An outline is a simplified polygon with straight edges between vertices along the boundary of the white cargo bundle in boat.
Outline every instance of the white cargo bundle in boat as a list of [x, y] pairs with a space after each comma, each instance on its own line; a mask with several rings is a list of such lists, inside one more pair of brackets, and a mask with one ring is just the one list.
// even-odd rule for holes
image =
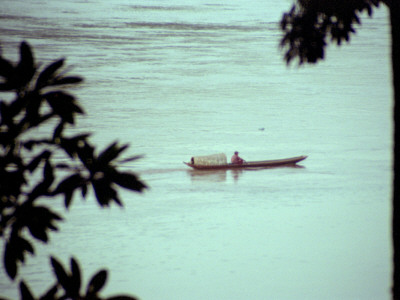
[[211, 165], [226, 165], [227, 163], [227, 158], [225, 154], [223, 153], [219, 153], [221, 154], [216, 154], [204, 156], [198, 156], [192, 157], [192, 164], [197, 165], [202, 165], [206, 166]]

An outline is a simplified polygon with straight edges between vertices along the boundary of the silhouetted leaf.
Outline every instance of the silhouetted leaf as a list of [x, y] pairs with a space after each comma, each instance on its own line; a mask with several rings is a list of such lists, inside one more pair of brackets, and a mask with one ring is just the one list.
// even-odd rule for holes
[[117, 157], [118, 157], [120, 153], [121, 153], [128, 148], [128, 145], [126, 145], [119, 147], [117, 144], [117, 142], [114, 142], [107, 148], [98, 156], [98, 160], [99, 164], [104, 164], [104, 165], [108, 164]]
[[8, 276], [12, 279], [16, 278], [17, 270], [17, 259], [16, 254], [13, 248], [13, 245], [8, 242], [5, 247], [3, 259], [5, 269]]
[[59, 284], [63, 287], [65, 291], [68, 291], [70, 285], [69, 278], [68, 274], [67, 273], [59, 262], [53, 257], [51, 257], [51, 262], [53, 269], [54, 272], [58, 280]]
[[37, 80], [36, 85], [36, 89], [38, 90], [45, 86], [49, 84], [49, 82], [55, 75], [55, 74], [59, 68], [61, 68], [64, 62], [64, 59], [60, 59], [48, 65], [40, 74]]
[[57, 299], [56, 296], [58, 289], [57, 284], [55, 285], [48, 290], [44, 295], [40, 297], [40, 300], [55, 300]]
[[73, 192], [84, 184], [84, 180], [79, 173], [70, 176], [66, 178], [61, 182], [60, 182], [56, 188], [53, 192], [54, 195], [61, 194], [59, 193], [64, 193], [66, 198], [65, 197], [65, 202], [66, 208], [68, 208]]
[[31, 293], [28, 287], [24, 282], [25, 281], [21, 281], [20, 284], [20, 290], [21, 300], [34, 300], [34, 298]]
[[121, 201], [118, 196], [118, 194], [116, 194], [113, 198], [114, 202], [116, 202], [116, 204], [122, 207], [123, 205]]
[[60, 221], [63, 219], [59, 215], [53, 212], [46, 207], [42, 206], [32, 206], [29, 210], [29, 214], [25, 215], [26, 220], [25, 221], [28, 228], [33, 237], [40, 240], [44, 242], [48, 242], [47, 230], [51, 230], [56, 231], [57, 229], [53, 223], [55, 221]]
[[32, 201], [41, 196], [48, 196], [49, 194], [49, 187], [50, 187], [54, 180], [54, 175], [53, 168], [49, 160], [47, 160], [43, 171], [43, 180], [37, 185], [36, 186], [29, 195], [29, 200]]
[[88, 170], [92, 170], [93, 169], [94, 153], [94, 147], [93, 147], [88, 143], [85, 140], [83, 147], [78, 147], [77, 151], [78, 157], [79, 157], [81, 161]]
[[24, 262], [24, 252], [28, 252], [34, 255], [34, 250], [32, 246], [28, 241], [21, 237], [13, 233], [11, 237], [5, 244], [4, 257], [4, 265], [7, 273], [10, 278], [15, 279], [17, 272], [17, 265], [18, 261]]
[[54, 179], [54, 177], [53, 166], [51, 164], [49, 160], [46, 160], [46, 162], [44, 170], [44, 176], [45, 178], [49, 183], [50, 186]]
[[10, 81], [6, 81], [4, 82], [0, 82], [0, 91], [7, 91], [12, 90], [17, 86], [13, 83], [15, 82]]
[[92, 183], [98, 203], [102, 206], [108, 206], [110, 201], [116, 197], [117, 195], [116, 191], [111, 187], [111, 182], [107, 180], [103, 179], [99, 179], [97, 180], [93, 180]]
[[[34, 250], [30, 242], [25, 239], [21, 237], [19, 237], [18, 241], [18, 245], [21, 250], [24, 251], [28, 252], [32, 254], [34, 254]], [[24, 261], [22, 258], [21, 261]]]
[[[10, 103], [10, 109], [8, 112], [10, 115], [10, 117], [14, 118], [21, 113], [27, 106], [30, 99], [29, 98], [31, 97], [21, 97], [21, 95], [20, 95], [14, 101]], [[14, 121], [16, 119], [12, 120]]]
[[371, 17], [373, 13], [372, 7], [369, 5], [367, 5], [366, 10], [367, 8], [368, 15]]
[[83, 110], [75, 103], [75, 98], [67, 93], [60, 91], [55, 92], [50, 92], [43, 95], [43, 97], [49, 104], [52, 109], [53, 109], [54, 113], [61, 117], [62, 121], [67, 123], [74, 124], [74, 114], [78, 113], [79, 114], [83, 114]]
[[51, 153], [50, 151], [46, 150], [45, 149], [42, 153], [37, 156], [28, 164], [26, 168], [32, 173], [37, 167], [42, 160], [46, 160], [50, 157]]
[[141, 159], [145, 156], [141, 155], [137, 155], [135, 156], [129, 157], [125, 159], [119, 161], [119, 163], [122, 163], [131, 162], [136, 160]]
[[42, 97], [38, 94], [34, 92], [26, 92], [23, 97], [27, 103], [25, 107], [25, 115], [23, 119], [19, 122], [21, 127], [25, 130], [29, 128], [35, 127], [42, 123], [44, 120], [43, 121], [42, 116], [40, 113], [40, 109], [42, 101]]
[[73, 191], [65, 191], [64, 194], [64, 204], [67, 209], [68, 209], [72, 202]]
[[33, 223], [28, 227], [32, 236], [41, 241], [45, 243], [47, 243], [48, 239], [48, 236], [46, 230], [43, 226], [38, 226], [42, 224]]
[[113, 182], [114, 182], [120, 186], [130, 190], [135, 191], [141, 192], [142, 190], [146, 188], [146, 185], [139, 181], [136, 175], [132, 173], [128, 172], [116, 172], [112, 174], [112, 178]]
[[84, 185], [86, 185], [84, 180], [81, 176], [80, 174], [74, 174], [61, 181], [53, 193], [55, 195], [62, 193], [65, 195], [65, 207], [68, 209], [72, 199], [73, 193], [75, 190], [80, 188]]
[[64, 129], [64, 124], [66, 123], [60, 122], [58, 126], [55, 129], [53, 133], [53, 140], [54, 140], [61, 137], [62, 133], [62, 132]]
[[79, 188], [84, 181], [84, 180], [79, 173], [76, 173], [66, 178], [58, 184], [57, 188], [54, 190], [53, 194], [56, 195], [60, 193], [63, 193], [67, 191], [72, 191]]
[[5, 59], [0, 57], [0, 76], [5, 78], [6, 80], [12, 77], [13, 76], [14, 68], [11, 62]]
[[[72, 138], [60, 138], [60, 147], [72, 158], [74, 157], [81, 152], [85, 148], [86, 140], [90, 135], [91, 134], [82, 134], [84, 135], [79, 135]], [[93, 147], [90, 152], [93, 154]]]
[[1, 177], [1, 182], [0, 189], [2, 194], [6, 196], [16, 196], [20, 195], [22, 187], [26, 182], [26, 181], [23, 170], [19, 169], [15, 171], [8, 171], [4, 169], [0, 171], [2, 176]]
[[30, 47], [28, 43], [24, 42], [22, 42], [20, 46], [20, 61], [15, 70], [16, 70], [16, 76], [18, 79], [19, 86], [22, 87], [26, 85], [32, 78], [36, 70], [34, 64], [34, 60], [32, 52]]
[[98, 293], [103, 287], [106, 282], [107, 278], [107, 272], [106, 270], [102, 270], [93, 276], [88, 285], [87, 290], [87, 295], [94, 295]]
[[81, 276], [79, 266], [77, 262], [74, 258], [71, 258], [71, 273], [72, 271], [71, 281], [70, 296], [75, 297], [73, 298], [78, 298], [81, 285]]
[[61, 68], [64, 63], [64, 59], [60, 59], [53, 62], [46, 67], [40, 74], [36, 82], [36, 89], [38, 90], [45, 86], [49, 84], [51, 80], [55, 77], [57, 70]]
[[86, 183], [85, 185], [82, 185], [81, 188], [81, 193], [83, 198], [85, 198], [87, 193], [87, 189], [88, 190]]
[[[13, 124], [13, 116], [12, 116], [9, 118], [8, 116], [10, 115], [9, 110], [9, 106], [6, 102], [0, 101], [0, 109], [1, 123], [3, 126], [7, 124], [9, 126]], [[6, 145], [5, 143], [6, 141], [5, 139], [1, 139], [0, 142], [1, 144]], [[6, 132], [2, 132], [4, 137], [4, 133]]]
[[81, 77], [71, 76], [68, 77], [56, 78], [52, 81], [50, 85], [54, 86], [58, 85], [75, 84], [82, 82], [83, 80]]

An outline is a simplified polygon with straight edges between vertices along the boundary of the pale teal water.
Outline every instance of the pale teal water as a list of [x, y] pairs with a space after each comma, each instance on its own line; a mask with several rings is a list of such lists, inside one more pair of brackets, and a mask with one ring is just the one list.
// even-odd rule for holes
[[[0, 38], [4, 55], [15, 59], [18, 43], [23, 39], [31, 42], [41, 62], [65, 56], [74, 73], [86, 77], [85, 86], [75, 91], [88, 113], [87, 118], [80, 121], [80, 131], [95, 131], [94, 140], [101, 146], [116, 140], [131, 143], [130, 154], [145, 154], [145, 159], [128, 167], [138, 171], [152, 189], [141, 196], [124, 193], [125, 209], [100, 210], [91, 202], [76, 201], [59, 233], [53, 234], [50, 247], [38, 245], [38, 256], [29, 259], [22, 273], [38, 295], [49, 285], [50, 272], [47, 255], [55, 254], [66, 263], [73, 254], [85, 267], [85, 279], [102, 267], [108, 267], [111, 275], [105, 293], [128, 292], [150, 300], [169, 299], [390, 299], [391, 253], [390, 232], [391, 136], [391, 97], [388, 22], [386, 9], [377, 10], [373, 19], [362, 18], [363, 24], [349, 45], [329, 48], [326, 61], [314, 66], [286, 68], [278, 47], [280, 33], [278, 23], [283, 12], [290, 8], [291, 1], [209, 1], [195, 0], [167, 2], [161, 1], [35, 1], [3, 0], [0, 10]], [[237, 149], [246, 160], [274, 159], [305, 154], [310, 156], [299, 169], [285, 168], [259, 171], [200, 173], [188, 171], [182, 163], [192, 156], [222, 152], [230, 154]], [[2, 274], [0, 278], [0, 295], [16, 298], [15, 286]]]

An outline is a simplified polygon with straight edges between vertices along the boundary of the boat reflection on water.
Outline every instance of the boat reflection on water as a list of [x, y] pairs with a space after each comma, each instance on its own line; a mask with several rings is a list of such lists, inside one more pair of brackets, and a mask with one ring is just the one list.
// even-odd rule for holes
[[187, 172], [193, 182], [209, 181], [210, 182], [225, 182], [230, 175], [236, 183], [244, 172], [264, 171], [268, 169], [286, 168], [295, 169], [302, 169], [306, 167], [299, 165], [287, 165], [285, 166], [270, 167], [260, 168], [256, 168], [234, 169], [210, 170], [197, 170], [193, 169], [187, 170]]
[[197, 170], [191, 169], [192, 170], [187, 170], [187, 172], [193, 182], [195, 181], [199, 181], [199, 182], [203, 181], [218, 182], [225, 182], [227, 178], [227, 176], [228, 170], [209, 170], [205, 171], [201, 170]]
[[235, 182], [238, 181], [239, 177], [242, 175], [243, 171], [242, 169], [234, 169], [236, 170], [231, 170], [231, 173]]

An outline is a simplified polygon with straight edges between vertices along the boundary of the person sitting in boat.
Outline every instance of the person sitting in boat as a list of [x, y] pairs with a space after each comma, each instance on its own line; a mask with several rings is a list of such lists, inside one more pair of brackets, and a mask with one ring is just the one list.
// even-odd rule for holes
[[231, 159], [231, 163], [234, 164], [243, 164], [244, 160], [241, 158], [240, 158], [238, 154], [240, 154], [236, 151], [235, 150], [234, 154]]

